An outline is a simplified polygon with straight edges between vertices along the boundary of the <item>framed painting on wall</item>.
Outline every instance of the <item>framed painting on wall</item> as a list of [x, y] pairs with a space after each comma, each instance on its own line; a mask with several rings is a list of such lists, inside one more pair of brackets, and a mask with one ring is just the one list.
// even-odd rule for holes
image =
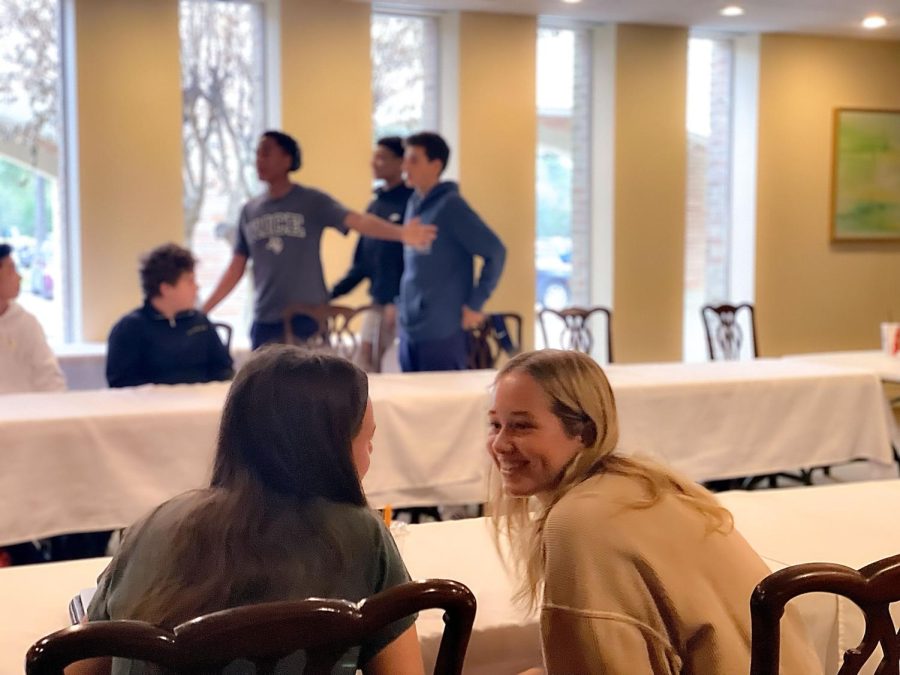
[[900, 110], [885, 110], [838, 108], [834, 114], [831, 232], [831, 241], [900, 241]]

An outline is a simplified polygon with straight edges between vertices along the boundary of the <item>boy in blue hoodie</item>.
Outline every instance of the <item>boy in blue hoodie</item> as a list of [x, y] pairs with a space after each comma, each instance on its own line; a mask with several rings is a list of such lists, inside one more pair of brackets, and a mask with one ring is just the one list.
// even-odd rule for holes
[[[456, 182], [439, 180], [449, 160], [450, 149], [444, 139], [436, 133], [423, 132], [407, 137], [403, 167], [408, 185], [415, 190], [407, 205], [406, 221], [415, 218], [438, 226], [438, 237], [429, 245], [421, 247], [404, 246], [404, 272], [401, 280], [398, 307], [400, 338], [399, 358], [402, 371], [409, 372], [466, 369], [466, 331], [481, 324], [485, 319], [482, 308], [499, 281], [507, 253], [502, 242], [460, 195]], [[474, 256], [480, 256], [484, 262], [479, 279], [474, 281]]]

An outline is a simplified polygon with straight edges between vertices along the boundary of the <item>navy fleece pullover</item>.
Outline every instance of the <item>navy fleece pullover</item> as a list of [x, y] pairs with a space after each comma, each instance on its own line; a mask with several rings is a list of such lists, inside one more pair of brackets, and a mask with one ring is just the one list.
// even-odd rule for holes
[[[438, 226], [437, 238], [431, 245], [422, 249], [404, 246], [404, 272], [401, 280], [398, 313], [401, 330], [413, 342], [444, 339], [461, 331], [462, 306], [480, 311], [499, 281], [505, 261], [506, 250], [502, 242], [460, 195], [456, 183], [448, 181], [438, 184], [423, 197], [417, 193], [410, 198], [407, 208], [406, 221], [418, 216], [422, 222]], [[480, 256], [484, 262], [478, 282], [474, 281], [474, 256]]]
[[[374, 303], [384, 305], [393, 303], [399, 291], [399, 284], [403, 269], [403, 246], [400, 242], [381, 240], [360, 235], [355, 251], [352, 266], [345, 276], [332, 288], [331, 297], [337, 298], [350, 292], [367, 277], [370, 281], [369, 293]], [[413, 191], [402, 183], [390, 189], [380, 188], [376, 191], [376, 198], [368, 205], [367, 212], [399, 225], [402, 224], [408, 201]]]
[[147, 301], [143, 306], [126, 315], [113, 327], [108, 340], [106, 375], [110, 387], [136, 386], [149, 383], [166, 384], [197, 383], [229, 379], [233, 376], [232, 359], [213, 326], [204, 314], [194, 310], [181, 312], [171, 321], [161, 314]]

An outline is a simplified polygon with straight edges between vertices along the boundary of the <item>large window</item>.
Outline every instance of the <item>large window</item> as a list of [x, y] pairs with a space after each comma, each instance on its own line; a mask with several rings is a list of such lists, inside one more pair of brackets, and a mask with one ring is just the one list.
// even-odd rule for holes
[[439, 107], [438, 76], [439, 32], [437, 17], [430, 16], [381, 13], [377, 12], [372, 15], [371, 42], [373, 108], [373, 128], [374, 138], [390, 135], [406, 136], [417, 131], [438, 129], [438, 113]]
[[[264, 5], [250, 0], [181, 0], [180, 7], [181, 63], [182, 73], [184, 162], [183, 167], [185, 240], [199, 260], [197, 274], [201, 297], [208, 296], [231, 258], [238, 217], [242, 204], [261, 189], [255, 171], [255, 148], [265, 122]], [[251, 317], [250, 294], [250, 275], [246, 275], [239, 285], [214, 311], [215, 318], [234, 325], [236, 341], [246, 338]]]
[[0, 240], [14, 245], [14, 258], [23, 280], [19, 302], [39, 319], [50, 341], [59, 343], [71, 338], [73, 329], [68, 319], [70, 309], [68, 276], [67, 235], [64, 218], [62, 125], [60, 10], [59, 0], [0, 0]]
[[[537, 36], [537, 103], [538, 125], [536, 171], [537, 234], [536, 243], [536, 300], [538, 305], [559, 309], [568, 305], [588, 305], [590, 289], [589, 262], [591, 219], [590, 188], [590, 149], [591, 35], [588, 29], [540, 27]], [[555, 344], [554, 337], [548, 336], [551, 347]], [[537, 331], [539, 347], [543, 343]]]
[[688, 60], [687, 124], [688, 140], [687, 166], [688, 182], [686, 226], [685, 285], [683, 332], [683, 355], [685, 360], [698, 361], [706, 358], [705, 339], [700, 314], [702, 305], [741, 301], [749, 298], [730, 298], [732, 215], [731, 201], [732, 131], [733, 109], [732, 101], [734, 48], [730, 39], [690, 38]]

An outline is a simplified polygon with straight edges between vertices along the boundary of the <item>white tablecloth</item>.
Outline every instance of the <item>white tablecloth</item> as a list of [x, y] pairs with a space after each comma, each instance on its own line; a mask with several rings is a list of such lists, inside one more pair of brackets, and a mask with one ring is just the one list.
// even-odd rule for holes
[[[87, 342], [85, 343], [71, 343], [54, 346], [54, 351], [65, 377], [68, 389], [73, 391], [102, 389], [108, 387], [105, 375], [107, 345], [103, 342]], [[248, 346], [238, 347], [233, 346], [231, 350], [235, 368], [238, 369], [249, 357], [251, 353]]]
[[[900, 511], [900, 480], [845, 485], [743, 493], [734, 492], [721, 495], [722, 502], [734, 513], [736, 526], [773, 569], [800, 562], [827, 561], [857, 567], [900, 551], [900, 521], [884, 515]], [[465, 672], [469, 675], [494, 675], [514, 673], [540, 662], [540, 639], [536, 617], [526, 615], [510, 603], [512, 585], [490, 539], [487, 521], [480, 519], [411, 526], [406, 536], [397, 538], [402, 554], [413, 578], [441, 577], [458, 579], [473, 589], [479, 604]], [[92, 585], [108, 559], [91, 560], [0, 569], [0, 603], [9, 619], [0, 630], [0, 674], [21, 672], [22, 657], [30, 644], [43, 635], [67, 625], [67, 601], [81, 589]], [[832, 596], [813, 594], [797, 601], [816, 650], [828, 673], [834, 673], [844, 650], [856, 644], [863, 628], [861, 615], [851, 603]], [[439, 611], [422, 613], [417, 626], [427, 663], [433, 663], [442, 627]]]
[[[227, 383], [0, 396], [0, 491], [9, 507], [0, 510], [0, 545], [67, 532], [124, 527], [165, 499], [206, 482]], [[607, 368], [620, 411], [621, 448], [657, 457], [696, 480], [752, 475], [844, 462], [856, 458], [868, 459], [872, 477], [896, 476], [888, 437], [893, 420], [887, 410], [878, 378], [870, 373], [809, 362], [760, 360], [734, 363], [611, 365]], [[373, 505], [403, 506], [478, 502], [484, 499], [486, 421], [491, 370], [447, 373], [371, 375], [370, 386], [377, 422], [374, 457], [365, 485]]]
[[[178, 493], [208, 483], [220, 413], [229, 384], [213, 383], [204, 385], [155, 386], [48, 394], [25, 394], [0, 397], [0, 493], [5, 507], [0, 510], [0, 545], [67, 532], [118, 528], [125, 526], [156, 505]], [[370, 376], [370, 392], [377, 418], [372, 464], [364, 484], [372, 505], [406, 506], [441, 503], [469, 503], [482, 501], [488, 459], [485, 451], [487, 388], [494, 375], [488, 371]]]
[[870, 460], [872, 479], [896, 476], [889, 442], [893, 421], [884, 399], [879, 379], [870, 372], [812, 362], [762, 358], [753, 361], [729, 362], [611, 365], [605, 367], [615, 394], [620, 418], [620, 447], [629, 452], [645, 453], [661, 459], [696, 480], [739, 477], [841, 463], [857, 458]]
[[65, 377], [68, 390], [80, 390], [101, 389], [107, 387], [105, 375], [106, 343], [91, 342], [89, 343], [72, 343], [54, 346], [54, 351]]
[[900, 383], [900, 357], [892, 357], [881, 351], [871, 350], [867, 351], [853, 351], [797, 354], [783, 357], [785, 359], [810, 361], [859, 370], [866, 370], [875, 373], [885, 382]]

